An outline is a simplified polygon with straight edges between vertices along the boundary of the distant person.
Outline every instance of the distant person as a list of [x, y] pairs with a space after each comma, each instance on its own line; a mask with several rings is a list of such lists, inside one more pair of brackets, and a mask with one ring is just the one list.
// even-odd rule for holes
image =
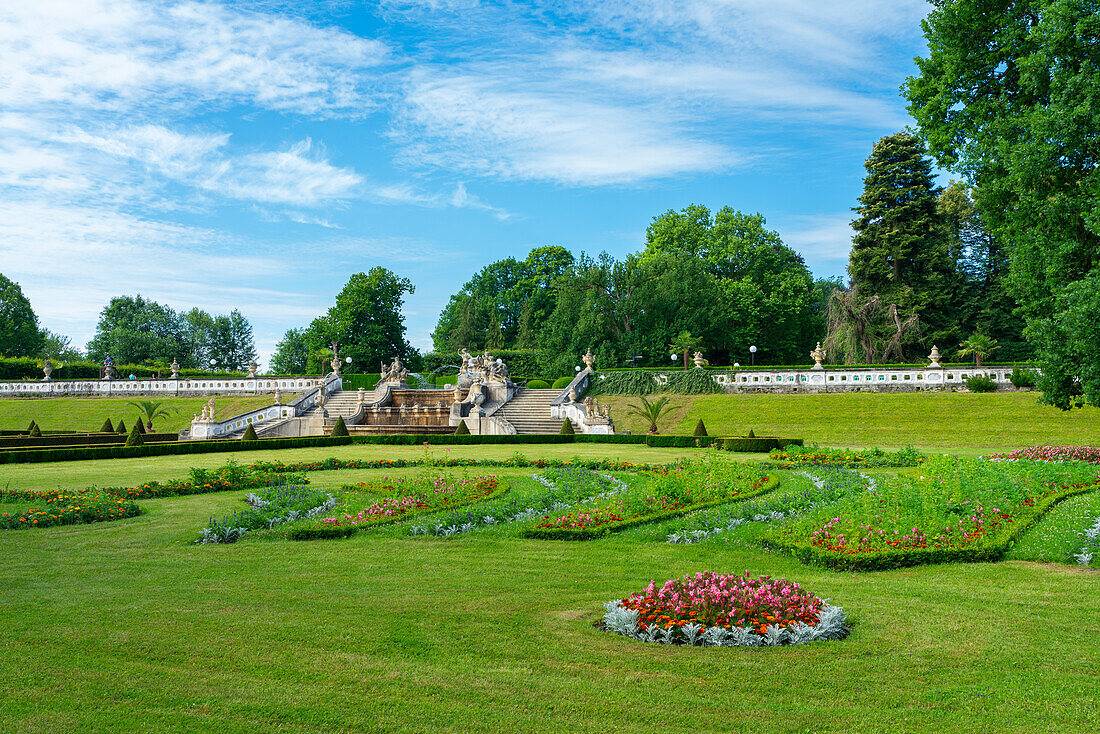
[[129, 376], [129, 379], [132, 380], [136, 380], [136, 378], [135, 374], [131, 373]]

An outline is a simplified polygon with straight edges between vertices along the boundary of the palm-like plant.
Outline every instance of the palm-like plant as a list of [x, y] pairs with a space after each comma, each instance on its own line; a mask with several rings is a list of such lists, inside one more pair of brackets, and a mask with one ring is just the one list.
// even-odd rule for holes
[[146, 401], [129, 402], [128, 405], [135, 407], [142, 413], [149, 431], [153, 431], [153, 421], [158, 418], [167, 417], [173, 413], [179, 412], [176, 408], [166, 407], [162, 407], [165, 401], [156, 401], [144, 400]]
[[682, 352], [683, 358], [684, 369], [688, 369], [688, 360], [689, 354], [695, 347], [699, 340], [686, 330], [681, 332], [669, 343], [669, 348], [673, 353]]
[[996, 350], [1000, 348], [997, 343], [997, 340], [987, 335], [976, 332], [965, 341], [960, 344], [960, 348], [958, 353], [961, 358], [970, 355], [974, 355], [976, 367], [982, 367], [983, 359], [988, 358]]
[[658, 421], [673, 410], [675, 406], [669, 404], [669, 398], [666, 396], [651, 402], [644, 396], [640, 396], [641, 404], [633, 404], [629, 406], [629, 414], [638, 416], [649, 423], [649, 427], [648, 432], [652, 434], [658, 433]]

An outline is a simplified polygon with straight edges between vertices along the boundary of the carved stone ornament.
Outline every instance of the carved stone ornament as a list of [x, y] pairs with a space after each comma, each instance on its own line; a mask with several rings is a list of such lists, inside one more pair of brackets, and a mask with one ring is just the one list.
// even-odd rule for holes
[[171, 374], [171, 379], [179, 379], [179, 374], [180, 366], [176, 358], [174, 358], [170, 366]]
[[51, 381], [51, 374], [53, 370], [53, 365], [49, 358], [45, 359], [43, 367], [44, 377], [43, 381]]
[[942, 368], [942, 366], [939, 362], [941, 355], [936, 345], [932, 346], [931, 353], [927, 356], [930, 361], [929, 368]]
[[810, 353], [811, 359], [812, 357], [816, 363], [812, 369], [819, 370], [824, 369], [822, 362], [827, 356], [827, 352], [822, 347], [821, 343], [817, 342], [816, 348]]
[[582, 359], [587, 368], [591, 369], [595, 359], [595, 355], [593, 355], [590, 348], [586, 352], [583, 356], [582, 354]]
[[248, 378], [255, 378], [257, 375], [258, 366], [255, 361], [251, 361], [248, 366], [249, 367]]
[[693, 361], [696, 368], [702, 368], [706, 364], [706, 360], [704, 360], [702, 352], [696, 351], [693, 357]]

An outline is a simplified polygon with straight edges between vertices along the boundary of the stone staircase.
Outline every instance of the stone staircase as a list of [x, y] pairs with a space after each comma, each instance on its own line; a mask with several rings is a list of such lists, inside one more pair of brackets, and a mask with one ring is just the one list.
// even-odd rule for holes
[[514, 426], [518, 434], [558, 434], [563, 420], [550, 417], [550, 403], [560, 394], [561, 390], [519, 388], [513, 399], [505, 404], [492, 415], [506, 420]]
[[[326, 397], [324, 408], [332, 420], [341, 415], [346, 419], [359, 411], [359, 394], [357, 390], [342, 390], [333, 393]], [[302, 416], [306, 418], [320, 417], [322, 409], [315, 407]], [[374, 399], [375, 391], [366, 391], [365, 399], [368, 403]]]

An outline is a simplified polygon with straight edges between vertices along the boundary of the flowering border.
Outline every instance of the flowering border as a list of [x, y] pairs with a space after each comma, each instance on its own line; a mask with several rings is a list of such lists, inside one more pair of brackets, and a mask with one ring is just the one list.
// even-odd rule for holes
[[634, 527], [675, 518], [695, 511], [749, 499], [760, 495], [773, 489], [779, 485], [778, 475], [766, 475], [765, 480], [759, 487], [753, 488], [737, 496], [686, 506], [663, 512], [654, 513], [603, 524], [592, 528], [565, 528], [561, 527], [545, 528], [534, 527], [525, 529], [520, 533], [523, 537], [546, 540], [567, 540], [578, 541], [593, 540]]

